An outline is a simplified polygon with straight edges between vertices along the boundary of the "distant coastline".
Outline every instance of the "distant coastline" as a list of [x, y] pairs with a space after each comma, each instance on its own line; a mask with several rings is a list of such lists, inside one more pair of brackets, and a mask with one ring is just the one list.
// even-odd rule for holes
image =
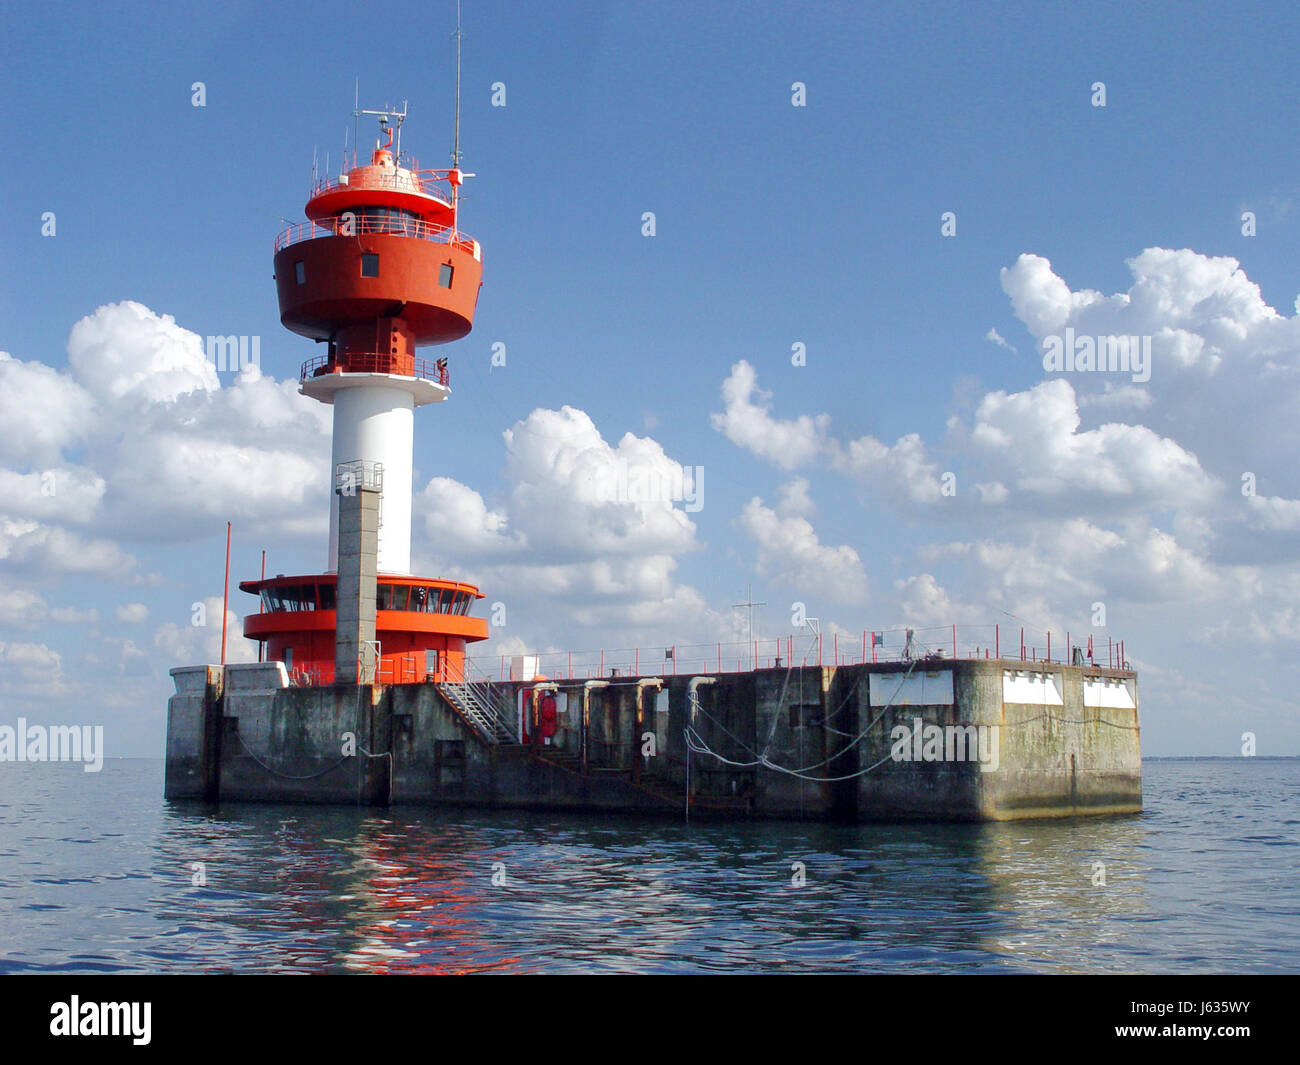
[[1168, 761], [1223, 761], [1240, 762], [1263, 761], [1292, 761], [1300, 759], [1300, 755], [1293, 755], [1287, 756], [1281, 755], [1273, 756], [1253, 755], [1248, 757], [1242, 756], [1225, 756], [1221, 755], [1207, 756], [1162, 756], [1144, 755], [1143, 762]]

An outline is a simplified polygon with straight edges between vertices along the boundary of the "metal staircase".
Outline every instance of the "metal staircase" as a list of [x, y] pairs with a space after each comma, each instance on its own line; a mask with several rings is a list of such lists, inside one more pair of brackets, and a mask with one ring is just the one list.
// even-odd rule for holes
[[507, 723], [510, 717], [510, 709], [508, 701], [491, 682], [442, 682], [437, 687], [443, 696], [475, 730], [489, 744], [515, 744], [519, 741]]

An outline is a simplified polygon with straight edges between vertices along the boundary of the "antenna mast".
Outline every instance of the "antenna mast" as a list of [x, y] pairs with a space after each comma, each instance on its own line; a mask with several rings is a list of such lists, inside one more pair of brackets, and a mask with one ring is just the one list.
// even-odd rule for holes
[[455, 109], [454, 142], [452, 157], [453, 169], [459, 169], [461, 157], [460, 146], [461, 74], [461, 42], [463, 37], [461, 26], [460, 0], [457, 0], [457, 26], [454, 36], [456, 40], [456, 98]]

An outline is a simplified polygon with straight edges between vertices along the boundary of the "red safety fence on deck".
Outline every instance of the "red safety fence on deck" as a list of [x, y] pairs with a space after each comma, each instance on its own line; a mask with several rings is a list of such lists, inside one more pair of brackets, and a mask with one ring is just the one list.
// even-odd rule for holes
[[345, 222], [335, 219], [305, 222], [290, 226], [276, 235], [273, 249], [277, 253], [285, 248], [307, 240], [338, 236], [348, 237], [373, 234], [395, 235], [448, 244], [477, 257], [476, 241], [455, 228], [426, 222], [419, 219], [384, 217], [375, 219], [359, 213]]
[[300, 383], [304, 383], [310, 379], [334, 372], [341, 372], [340, 361], [346, 362], [348, 372], [391, 374], [433, 381], [444, 386], [449, 386], [449, 374], [447, 365], [442, 360], [432, 361], [407, 355], [393, 355], [389, 353], [365, 353], [348, 352], [330, 356], [318, 356], [304, 362], [300, 368]]
[[[1128, 669], [1124, 643], [1106, 635], [1032, 630], [1019, 626], [949, 626], [935, 628], [866, 630], [858, 634], [839, 632], [824, 634], [810, 632], [742, 641], [575, 651], [550, 651], [519, 655], [477, 656], [467, 660], [467, 672], [483, 679], [583, 679], [631, 676], [742, 672], [756, 669], [795, 666], [842, 666], [880, 662], [967, 659], [994, 659]], [[532, 676], [512, 676], [522, 668]]]

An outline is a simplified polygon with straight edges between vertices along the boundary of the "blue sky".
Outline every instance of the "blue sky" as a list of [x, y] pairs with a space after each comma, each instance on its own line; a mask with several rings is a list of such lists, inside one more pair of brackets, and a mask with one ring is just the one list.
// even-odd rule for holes
[[[1299, 341], [1293, 49], [1298, 15], [1291, 5], [1128, 5], [465, 3], [463, 150], [471, 179], [461, 223], [484, 247], [484, 285], [474, 333], [449, 348], [454, 397], [417, 417], [416, 554], [427, 569], [471, 577], [511, 611], [498, 651], [729, 640], [744, 630], [731, 606], [752, 582], [764, 636], [790, 631], [788, 603], [804, 601], [826, 630], [1029, 622], [1087, 632], [1098, 600], [1140, 669], [1147, 754], [1236, 754], [1243, 731], [1258, 733], [1261, 753], [1300, 754], [1295, 704], [1300, 476], [1294, 472]], [[0, 469], [11, 481], [0, 563], [1, 717], [104, 718], [110, 753], [160, 754], [169, 666], [207, 654], [213, 633], [188, 632], [192, 603], [220, 593], [223, 522], [235, 521], [234, 578], [255, 576], [262, 547], [271, 572], [316, 571], [324, 562], [324, 422], [285, 386], [313, 347], [278, 326], [270, 245], [283, 220], [301, 220], [314, 151], [337, 171], [357, 76], [364, 108], [410, 100], [402, 144], [425, 166], [446, 166], [451, 141], [454, 3], [391, 4], [380, 12], [316, 5], [44, 5], [10, 13], [0, 51], [5, 154], [0, 161], [0, 350], [11, 354]], [[565, 470], [614, 457], [705, 468], [703, 509], [615, 507], [585, 496]], [[1151, 383], [1045, 373], [1039, 344], [1066, 323], [1078, 331], [1151, 333], [1156, 350]], [[158, 316], [189, 333], [261, 336], [261, 391], [224, 375], [173, 387], [149, 376], [160, 345], [193, 352]], [[21, 494], [51, 468], [88, 489], [36, 502]], [[321, 484], [295, 498], [288, 479], [317, 463]], [[96, 675], [111, 677], [109, 706], [92, 711]], [[955, 471], [956, 498], [935, 497], [933, 482]], [[507, 367], [488, 369], [493, 343], [506, 344]], [[1237, 490], [1244, 471], [1257, 474], [1256, 498]], [[956, 236], [940, 235], [942, 212], [956, 213]], [[206, 84], [206, 107], [191, 106], [193, 82]], [[791, 106], [793, 82], [806, 84], [806, 107]], [[790, 365], [794, 343], [807, 345], [807, 366]], [[1242, 212], [1255, 212], [1257, 235], [1242, 235]]]

